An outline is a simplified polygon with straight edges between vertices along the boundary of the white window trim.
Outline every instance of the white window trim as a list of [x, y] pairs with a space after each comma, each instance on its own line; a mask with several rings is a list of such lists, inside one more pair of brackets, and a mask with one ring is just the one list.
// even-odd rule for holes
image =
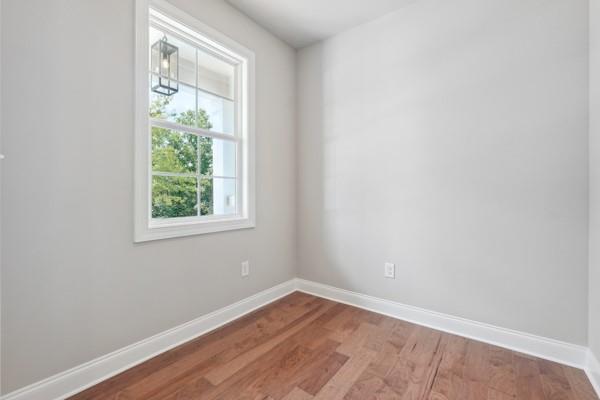
[[[254, 138], [255, 124], [255, 57], [253, 52], [224, 35], [163, 0], [136, 0], [135, 53], [135, 89], [134, 192], [134, 242], [140, 242], [250, 228], [255, 227], [255, 142]], [[239, 85], [238, 92], [242, 100], [238, 110], [240, 129], [240, 144], [238, 154], [240, 161], [238, 169], [238, 179], [243, 189], [240, 214], [231, 216], [214, 216], [198, 218], [176, 218], [160, 221], [151, 219], [151, 165], [150, 158], [151, 146], [150, 123], [148, 112], [148, 77], [149, 27], [150, 7], [188, 29], [190, 33], [197, 32], [203, 36], [205, 44], [216, 49], [221, 53], [230, 54], [245, 64], [240, 78], [246, 83]], [[210, 136], [219, 136], [213, 133], [205, 132]]]

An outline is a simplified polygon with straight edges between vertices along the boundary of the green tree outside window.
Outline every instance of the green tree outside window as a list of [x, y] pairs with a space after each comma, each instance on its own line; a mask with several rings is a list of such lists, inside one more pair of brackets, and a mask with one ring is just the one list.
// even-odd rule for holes
[[[193, 175], [212, 176], [213, 170], [212, 138], [204, 137], [157, 127], [152, 127], [152, 172], [157, 173], [172, 173]], [[197, 176], [169, 176], [153, 175], [152, 184], [152, 218], [169, 218], [194, 216], [198, 215], [198, 205], [200, 209], [200, 215], [213, 215], [213, 178], [200, 179], [199, 184]], [[171, 100], [169, 97], [161, 96], [156, 98], [151, 102], [149, 111], [150, 117], [159, 119], [174, 118], [176, 122], [183, 125], [194, 126], [208, 130], [213, 127], [205, 110], [199, 109], [197, 113], [188, 110], [178, 115], [173, 114], [169, 115], [166, 110]], [[200, 204], [198, 204], [198, 188], [200, 192]]]

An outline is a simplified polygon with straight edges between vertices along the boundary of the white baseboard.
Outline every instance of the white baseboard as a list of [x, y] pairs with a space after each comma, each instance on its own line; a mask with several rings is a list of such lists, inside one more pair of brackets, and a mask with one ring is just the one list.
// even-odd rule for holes
[[587, 365], [585, 369], [588, 377], [594, 388], [600, 398], [600, 361], [596, 357], [590, 349], [588, 353]]
[[77, 393], [164, 352], [202, 335], [295, 291], [295, 280], [290, 280], [233, 304], [129, 346], [18, 390], [2, 396], [0, 400], [60, 400]]
[[588, 357], [588, 349], [585, 347], [499, 327], [399, 303], [345, 290], [314, 282], [296, 278], [296, 287], [301, 291], [338, 302], [347, 304], [424, 326], [527, 354], [579, 368], [584, 370]]

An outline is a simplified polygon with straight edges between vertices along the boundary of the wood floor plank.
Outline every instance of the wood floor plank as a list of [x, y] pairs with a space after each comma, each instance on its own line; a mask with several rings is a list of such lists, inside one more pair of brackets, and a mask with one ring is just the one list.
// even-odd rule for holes
[[377, 327], [371, 334], [367, 336], [364, 343], [364, 347], [377, 353], [380, 353], [384, 348], [390, 339], [398, 321], [388, 317], [384, 317]]
[[462, 394], [465, 390], [464, 373], [465, 361], [467, 349], [467, 339], [452, 335], [448, 339], [444, 353], [438, 369], [437, 375], [429, 394], [429, 400], [460, 400]]
[[490, 370], [488, 367], [491, 346], [487, 344], [475, 341], [469, 341], [468, 343], [465, 361], [464, 378], [468, 380], [481, 383], [487, 386], [490, 379]]
[[307, 349], [303, 347], [292, 339], [288, 339], [287, 341], [279, 345], [271, 351], [261, 356], [260, 358], [249, 364], [204, 396], [203, 399], [210, 400], [216, 399], [223, 400], [231, 399], [236, 400], [240, 397], [240, 393], [252, 394], [261, 393], [265, 382], [265, 377], [268, 377], [277, 366], [295, 364], [300, 361], [297, 357], [304, 358], [307, 353]]
[[514, 396], [505, 393], [488, 387], [488, 391], [487, 400], [513, 400]]
[[546, 398], [550, 400], [576, 400], [574, 393], [561, 365], [547, 360], [538, 360], [538, 364], [542, 381], [542, 385]]
[[[237, 399], [241, 388], [260, 388], [259, 382], [264, 382], [264, 377], [270, 373], [271, 367], [280, 364], [290, 350], [297, 346], [303, 346], [305, 340], [303, 332], [301, 331], [289, 337], [270, 351], [264, 354], [244, 367], [235, 374], [231, 376], [204, 397], [207, 399]], [[318, 311], [320, 312], [310, 317], [318, 319], [318, 315], [325, 313], [331, 305], [327, 304]], [[329, 341], [332, 343], [337, 347], [337, 342]], [[312, 323], [307, 326], [312, 326]]]
[[[220, 371], [223, 366], [245, 355], [249, 358], [269, 347], [269, 343], [273, 343], [273, 338], [291, 335], [293, 327], [301, 326], [311, 321], [311, 317], [318, 314], [319, 309], [326, 303], [313, 301], [310, 302], [311, 307], [307, 308], [300, 307], [285, 315], [277, 315], [271, 318], [273, 328], [266, 328], [267, 322], [262, 320], [222, 337], [215, 342], [201, 348], [188, 356], [170, 365], [168, 369], [162, 369], [142, 380], [126, 388], [123, 393], [137, 399], [159, 399], [170, 390], [174, 390], [190, 381], [200, 377], [207, 372]], [[246, 359], [239, 361], [240, 365]]]
[[301, 345], [308, 350], [308, 354], [304, 357], [298, 359], [296, 363], [276, 367], [268, 374], [264, 374], [261, 380], [260, 386], [263, 392], [277, 399], [281, 398], [294, 387], [297, 386], [311, 374], [311, 371], [319, 370], [321, 365], [328, 360], [330, 356], [334, 355], [339, 343], [329, 340], [325, 340], [318, 348], [311, 350]]
[[431, 391], [442, 360], [442, 356], [445, 348], [448, 337], [437, 332], [432, 332], [431, 339], [428, 344], [432, 347], [426, 348], [415, 363], [415, 367], [412, 372], [405, 393], [404, 391], [403, 399], [426, 399]]
[[298, 385], [299, 388], [312, 395], [316, 395], [323, 387], [339, 370], [348, 360], [350, 358], [337, 352], [331, 353], [328, 357], [320, 363], [313, 366], [305, 372], [307, 372]]
[[332, 332], [331, 338], [341, 343], [345, 342], [354, 332], [360, 326], [360, 322], [358, 318], [357, 319], [358, 309], [351, 307], [345, 307], [343, 311], [336, 316], [332, 318], [329, 322], [324, 325], [324, 327]]
[[[121, 398], [125, 399], [123, 391], [126, 387], [130, 386], [165, 368], [170, 365], [199, 351], [206, 352], [203, 350], [215, 343], [227, 344], [222, 339], [239, 332], [251, 325], [257, 327], [248, 331], [256, 338], [261, 323], [271, 325], [269, 321], [278, 321], [277, 316], [283, 311], [291, 311], [292, 304], [295, 312], [308, 303], [314, 301], [315, 297], [296, 292], [249, 314], [197, 339], [193, 340], [170, 351], [162, 354], [136, 367], [124, 372], [77, 395], [78, 398], [89, 400], [97, 400], [112, 399], [118, 393]], [[293, 312], [287, 314], [293, 316]]]
[[158, 400], [184, 386], [194, 385], [195, 381], [216, 366], [222, 365], [249, 350], [267, 341], [275, 335], [287, 331], [288, 326], [303, 320], [307, 316], [315, 312], [324, 303], [318, 302], [313, 298], [306, 301], [294, 301], [295, 308], [284, 307], [283, 309], [273, 310], [262, 316], [251, 324], [247, 324], [237, 330], [224, 330], [222, 334], [217, 333], [205, 346], [199, 346], [194, 352], [172, 364], [167, 368], [162, 369], [140, 381], [134, 383], [121, 392], [121, 395], [127, 395], [135, 399]]
[[361, 309], [356, 309], [355, 319], [360, 322], [367, 323], [373, 325], [379, 326], [386, 317], [380, 314], [375, 313], [367, 310]]
[[191, 400], [195, 399], [202, 398], [202, 396], [213, 388], [213, 385], [209, 383], [205, 378], [201, 378], [196, 380], [193, 384], [189, 385], [184, 385], [175, 391], [169, 394], [161, 395], [157, 397], [163, 400]]
[[342, 400], [355, 381], [363, 372], [368, 366], [374, 358], [373, 352], [363, 349], [355, 354], [350, 358], [315, 396], [315, 400]]
[[541, 377], [537, 363], [537, 360], [532, 359], [529, 357], [518, 354], [513, 354], [513, 365], [515, 366], [516, 380], [516, 394], [517, 400], [545, 400], [545, 396], [542, 385]]
[[363, 347], [370, 337], [374, 337], [377, 333], [378, 327], [370, 323], [366, 322], [367, 323], [361, 323], [351, 336], [350, 336], [340, 345], [338, 349], [338, 353], [346, 355], [351, 356], [358, 351]]
[[330, 326], [331, 322], [332, 321], [343, 313], [349, 308], [346, 304], [336, 303], [334, 306], [315, 320], [315, 323], [324, 327]]
[[295, 386], [295, 382], [291, 381], [293, 377], [297, 374], [304, 364], [308, 363], [311, 358], [316, 352], [311, 352], [309, 348], [299, 345], [289, 352], [277, 363], [271, 366], [267, 367], [259, 377], [245, 387], [245, 391], [260, 393], [264, 393], [274, 398], [281, 398]]
[[300, 389], [296, 387], [287, 395], [282, 399], [285, 400], [312, 400], [314, 397], [301, 389]]
[[491, 379], [489, 366], [491, 346], [487, 344], [475, 341], [469, 341], [467, 347], [467, 352], [465, 360], [465, 365], [463, 374], [464, 380], [464, 390], [461, 397], [466, 400], [476, 400], [485, 399], [488, 397], [490, 377]]
[[266, 342], [240, 355], [227, 363], [215, 368], [211, 369], [205, 376], [207, 380], [215, 385], [222, 383], [226, 379], [234, 374], [242, 368], [259, 357], [261, 355], [269, 351], [290, 337], [299, 332], [317, 318], [320, 314], [315, 313], [314, 315], [309, 316], [302, 321], [287, 329]]
[[[516, 396], [516, 376], [513, 363], [513, 359], [511, 351], [496, 346], [492, 346], [489, 350], [489, 357], [488, 374], [489, 380], [488, 387], [494, 391], [504, 393], [512, 398]], [[494, 395], [498, 398], [499, 394]]]
[[375, 400], [394, 399], [399, 399], [403, 397], [387, 385], [384, 379], [367, 370], [366, 369], [353, 384], [345, 396], [343, 400], [356, 400], [371, 399]]
[[567, 366], [563, 366], [563, 369], [571, 387], [574, 393], [574, 397], [578, 400], [598, 400], [598, 398], [593, 387], [584, 371], [571, 367]]
[[409, 399], [417, 399], [424, 398], [425, 392], [429, 390], [428, 386], [430, 374], [435, 370], [441, 361], [436, 358], [442, 344], [442, 333], [423, 327], [417, 327], [413, 332], [407, 343], [399, 354], [396, 363], [385, 379], [386, 384], [391, 387], [394, 391]]
[[[384, 340], [382, 345], [379, 349], [374, 361], [370, 364], [368, 371], [381, 378], [385, 378], [389, 373], [397, 361], [397, 357], [402, 350], [406, 345], [413, 332], [416, 328], [416, 326], [402, 321], [398, 321], [391, 327], [391, 331], [388, 337]], [[373, 348], [369, 348], [372, 350], [377, 350]]]
[[576, 369], [457, 336], [448, 334], [303, 293], [296, 292], [210, 333], [169, 351], [74, 396], [70, 400], [407, 400], [599, 400], [584, 372]]

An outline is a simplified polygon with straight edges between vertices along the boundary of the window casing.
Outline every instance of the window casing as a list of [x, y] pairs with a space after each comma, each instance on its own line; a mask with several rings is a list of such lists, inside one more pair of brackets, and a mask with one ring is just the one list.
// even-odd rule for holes
[[[254, 227], [254, 161], [253, 124], [254, 54], [225, 36], [162, 0], [136, 0], [136, 107], [135, 154], [135, 242]], [[168, 96], [154, 92], [152, 88], [158, 76], [151, 68], [151, 45], [162, 38], [179, 48], [177, 93]]]

